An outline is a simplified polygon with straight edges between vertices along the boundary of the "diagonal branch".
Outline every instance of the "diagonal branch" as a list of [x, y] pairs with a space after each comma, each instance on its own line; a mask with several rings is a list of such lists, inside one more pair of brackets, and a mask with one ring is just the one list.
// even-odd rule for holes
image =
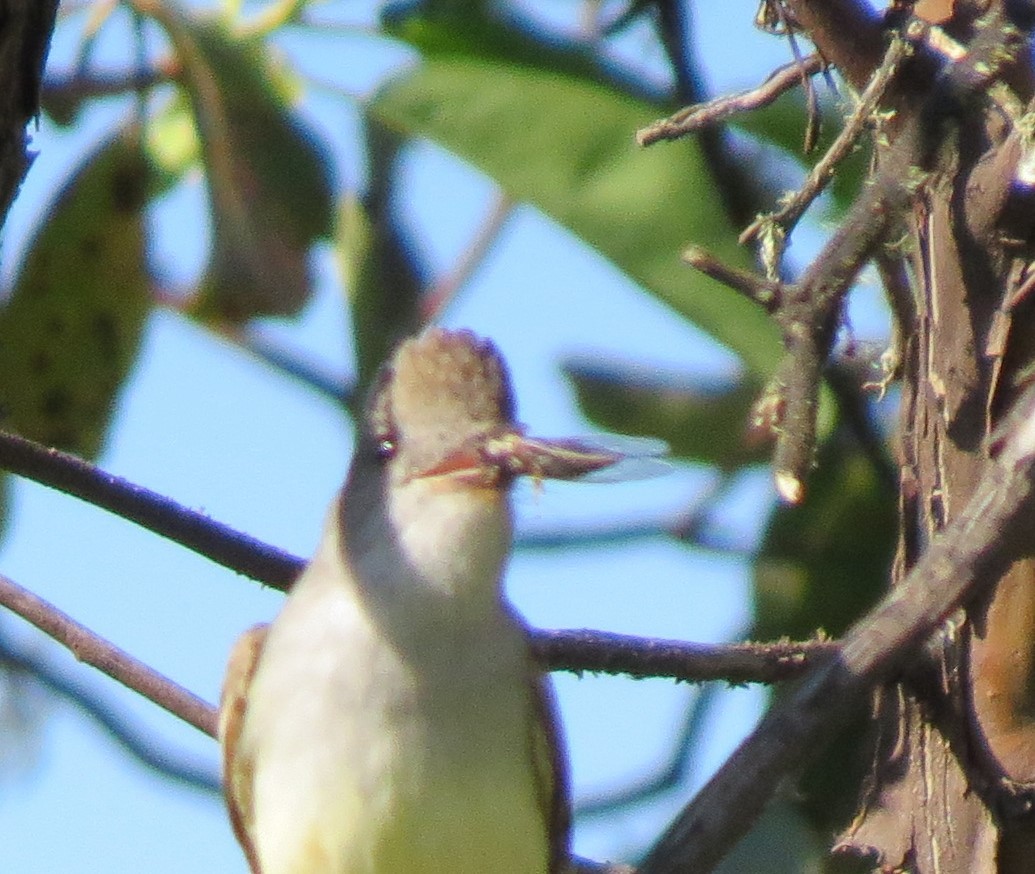
[[123, 749], [145, 766], [163, 777], [208, 794], [221, 794], [220, 781], [210, 768], [189, 762], [156, 744], [151, 731], [131, 720], [128, 714], [120, 714], [97, 694], [92, 687], [81, 681], [68, 676], [67, 672], [57, 669], [38, 653], [21, 650], [11, 645], [9, 641], [0, 636], [0, 667], [26, 676], [54, 695], [63, 699], [98, 725]]
[[108, 473], [73, 455], [49, 448], [14, 434], [0, 431], [0, 467], [103, 508], [192, 550], [223, 566], [281, 590], [286, 590], [301, 571], [304, 564], [301, 559], [273, 547], [154, 492]]
[[844, 636], [839, 657], [814, 669], [797, 691], [776, 703], [758, 727], [672, 824], [650, 852], [642, 868], [643, 874], [675, 874], [682, 871], [709, 872], [752, 824], [785, 778], [798, 772], [863, 705], [870, 690], [904, 669], [915, 651], [956, 608], [983, 597], [1015, 559], [1031, 553], [1033, 514], [1035, 510], [1035, 386], [1030, 386], [1010, 412], [990, 449], [991, 459], [967, 506], [933, 543], [900, 585]]
[[53, 605], [0, 574], [0, 604], [27, 621], [68, 648], [77, 659], [94, 667], [207, 734], [215, 737], [216, 725], [215, 710], [211, 705], [110, 642], [100, 637]]
[[803, 78], [815, 75], [825, 69], [825, 62], [817, 53], [803, 59], [801, 63], [793, 62], [785, 65], [772, 72], [764, 82], [754, 88], [728, 95], [724, 95], [704, 103], [688, 106], [665, 118], [656, 121], [636, 131], [636, 141], [641, 146], [648, 146], [660, 141], [678, 139], [703, 128], [721, 123], [735, 115], [768, 106], [789, 90], [801, 84]]

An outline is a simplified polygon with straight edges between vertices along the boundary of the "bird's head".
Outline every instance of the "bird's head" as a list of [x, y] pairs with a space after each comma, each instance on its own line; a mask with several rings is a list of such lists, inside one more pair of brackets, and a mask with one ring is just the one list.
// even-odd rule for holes
[[368, 406], [364, 442], [366, 451], [377, 456], [390, 470], [390, 481], [399, 485], [417, 480], [434, 481], [444, 488], [506, 489], [516, 477], [527, 475], [537, 479], [573, 479], [616, 463], [622, 454], [595, 449], [576, 440], [530, 438], [515, 420], [514, 400], [507, 369], [495, 345], [465, 330], [456, 331], [434, 328], [402, 343], [382, 370]]
[[370, 397], [350, 475], [343, 494], [343, 521], [352, 555], [372, 554], [387, 548], [387, 531], [394, 550], [437, 588], [457, 590], [465, 579], [497, 578], [510, 546], [510, 513], [507, 491], [517, 477], [570, 479], [615, 463], [623, 456], [584, 448], [578, 441], [529, 438], [515, 419], [513, 394], [505, 364], [494, 345], [468, 332], [433, 328], [403, 342], [382, 369]]

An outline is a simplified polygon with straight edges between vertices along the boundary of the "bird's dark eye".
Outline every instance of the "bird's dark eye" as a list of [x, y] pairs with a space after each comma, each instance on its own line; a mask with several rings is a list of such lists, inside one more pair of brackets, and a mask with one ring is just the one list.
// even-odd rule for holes
[[393, 457], [396, 451], [396, 442], [394, 438], [390, 437], [384, 437], [377, 441], [377, 453], [379, 458], [383, 460], [388, 460]]

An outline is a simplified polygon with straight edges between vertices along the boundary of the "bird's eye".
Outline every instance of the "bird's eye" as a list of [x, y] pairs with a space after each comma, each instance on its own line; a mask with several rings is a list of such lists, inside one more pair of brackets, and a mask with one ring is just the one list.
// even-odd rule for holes
[[390, 437], [382, 437], [377, 444], [377, 453], [379, 458], [383, 460], [387, 460], [393, 457], [396, 451], [396, 443], [394, 439]]

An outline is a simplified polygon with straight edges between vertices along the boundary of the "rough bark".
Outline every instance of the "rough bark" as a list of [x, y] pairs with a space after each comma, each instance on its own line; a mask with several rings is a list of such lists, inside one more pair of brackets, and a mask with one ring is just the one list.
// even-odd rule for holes
[[[944, 150], [940, 168], [917, 200], [912, 222], [916, 317], [907, 331], [901, 434], [901, 536], [893, 583], [902, 578], [931, 540], [964, 506], [988, 461], [988, 445], [999, 416], [1032, 376], [1032, 295], [1021, 292], [1030, 258], [1026, 211], [1016, 200], [1028, 195], [1013, 185], [1022, 140], [992, 105], [986, 105], [968, 115]], [[840, 849], [868, 855], [882, 870], [971, 874], [1018, 874], [1035, 870], [1032, 848], [1031, 785], [1035, 779], [1035, 562], [1017, 561], [999, 581], [992, 599], [947, 623], [904, 684], [881, 693], [878, 708], [881, 731], [872, 783], [861, 813], [842, 841]], [[1029, 80], [1027, 54], [1008, 78], [1021, 83]]]

